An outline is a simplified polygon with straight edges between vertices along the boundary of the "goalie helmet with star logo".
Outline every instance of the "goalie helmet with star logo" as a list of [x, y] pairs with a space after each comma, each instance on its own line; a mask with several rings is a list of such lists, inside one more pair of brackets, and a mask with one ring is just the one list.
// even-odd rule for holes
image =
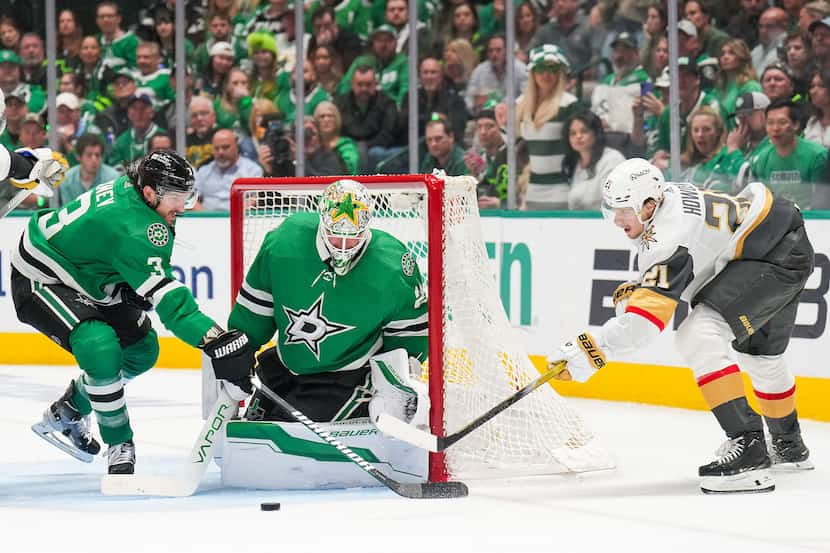
[[665, 182], [662, 172], [647, 160], [639, 158], [633, 158], [627, 160], [612, 170], [604, 182], [602, 189], [602, 210], [606, 219], [614, 221], [614, 209], [631, 207], [641, 224], [647, 223], [642, 218], [643, 206], [647, 200], [652, 199], [659, 205], [662, 201]]
[[372, 199], [366, 188], [356, 180], [342, 179], [332, 183], [323, 191], [318, 204], [318, 211], [320, 218], [318, 231], [323, 243], [331, 256], [331, 265], [337, 275], [345, 275], [351, 267], [353, 258], [362, 250], [369, 236], [369, 226], [372, 215]]

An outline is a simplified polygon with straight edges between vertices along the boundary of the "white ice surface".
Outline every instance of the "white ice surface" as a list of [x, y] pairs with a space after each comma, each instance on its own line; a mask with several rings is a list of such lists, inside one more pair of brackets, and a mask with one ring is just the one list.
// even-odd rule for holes
[[[220, 489], [218, 468], [213, 467], [195, 496], [188, 498], [112, 498], [99, 495], [99, 479], [107, 467], [102, 457], [85, 466], [36, 437], [29, 428], [49, 403], [59, 396], [75, 372], [67, 368], [0, 365], [0, 553], [127, 552], [354, 552], [358, 553], [437, 552], [470, 553], [555, 552], [760, 552], [830, 551], [830, 471], [830, 424], [802, 421], [803, 431], [818, 469], [810, 472], [776, 475], [777, 489], [774, 493], [733, 496], [705, 496], [698, 491], [696, 466], [710, 460], [722, 437], [710, 413], [598, 401], [574, 402], [617, 458], [618, 470], [595, 475], [469, 482], [470, 498], [451, 500], [406, 500], [382, 489], [288, 492]], [[170, 472], [186, 455], [201, 424], [198, 372], [154, 370], [128, 385], [127, 396], [137, 444], [138, 472]], [[281, 501], [279, 512], [260, 512], [262, 501]]]

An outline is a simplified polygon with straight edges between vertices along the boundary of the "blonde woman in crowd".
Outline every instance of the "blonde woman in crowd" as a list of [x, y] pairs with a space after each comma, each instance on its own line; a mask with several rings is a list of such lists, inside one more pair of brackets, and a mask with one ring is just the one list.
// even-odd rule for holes
[[350, 175], [357, 175], [359, 171], [359, 148], [353, 139], [341, 135], [342, 118], [336, 105], [329, 101], [322, 101], [316, 107], [313, 114], [319, 128], [321, 143], [324, 148], [337, 154]]
[[746, 92], [761, 92], [761, 87], [752, 64], [750, 50], [745, 42], [741, 39], [729, 39], [722, 46], [718, 60], [720, 68], [716, 83], [716, 90], [721, 111], [725, 114], [733, 114], [735, 110], [737, 97]]
[[449, 42], [444, 49], [444, 74], [450, 85], [463, 96], [473, 70], [478, 62], [475, 52], [470, 42], [464, 39], [456, 39]]
[[248, 76], [245, 72], [237, 68], [232, 68], [228, 74], [221, 96], [214, 101], [214, 110], [216, 114], [216, 124], [218, 128], [226, 128], [246, 132], [252, 106]]
[[684, 182], [691, 182], [700, 188], [732, 193], [732, 183], [735, 171], [731, 168], [731, 159], [728, 155], [726, 144], [727, 133], [725, 125], [718, 111], [710, 106], [703, 106], [694, 111], [689, 118], [689, 139], [681, 156], [682, 171], [679, 181]]
[[576, 98], [565, 90], [569, 63], [560, 49], [553, 44], [544, 44], [530, 50], [529, 67], [531, 74], [525, 91], [517, 105], [517, 122], [521, 136], [528, 145], [530, 161], [525, 170], [528, 175], [527, 194], [525, 200], [527, 209], [563, 210], [568, 208], [569, 183], [562, 170], [562, 163], [566, 147], [567, 137], [563, 135], [564, 122], [581, 107]]

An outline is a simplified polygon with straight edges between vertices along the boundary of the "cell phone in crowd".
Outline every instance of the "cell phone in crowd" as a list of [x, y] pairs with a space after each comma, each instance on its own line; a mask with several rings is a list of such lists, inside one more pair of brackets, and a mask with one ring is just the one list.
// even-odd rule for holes
[[653, 90], [653, 83], [650, 81], [644, 81], [640, 83], [640, 96], [644, 96], [652, 92]]

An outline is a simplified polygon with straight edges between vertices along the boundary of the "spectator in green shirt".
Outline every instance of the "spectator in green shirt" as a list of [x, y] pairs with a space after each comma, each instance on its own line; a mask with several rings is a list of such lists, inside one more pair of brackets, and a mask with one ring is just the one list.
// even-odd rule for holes
[[425, 136], [428, 154], [423, 161], [420, 167], [420, 172], [429, 174], [435, 169], [442, 169], [449, 176], [469, 175], [464, 159], [464, 152], [455, 142], [451, 125], [445, 118], [438, 118], [429, 122], [426, 127]]
[[766, 127], [771, 146], [764, 149], [750, 160], [750, 168], [753, 176], [764, 183], [773, 193], [794, 201], [803, 209], [819, 208], [826, 209], [830, 206], [828, 199], [829, 184], [825, 181], [826, 177], [827, 149], [818, 144], [799, 137], [798, 107], [792, 100], [783, 99], [772, 102], [766, 109]]
[[341, 81], [338, 90], [339, 94], [345, 94], [350, 90], [352, 77], [357, 67], [368, 65], [375, 69], [381, 90], [387, 94], [398, 107], [409, 89], [408, 74], [408, 56], [396, 52], [396, 46], [397, 34], [394, 28], [387, 24], [379, 26], [372, 34], [370, 41], [370, 53], [357, 57]]

